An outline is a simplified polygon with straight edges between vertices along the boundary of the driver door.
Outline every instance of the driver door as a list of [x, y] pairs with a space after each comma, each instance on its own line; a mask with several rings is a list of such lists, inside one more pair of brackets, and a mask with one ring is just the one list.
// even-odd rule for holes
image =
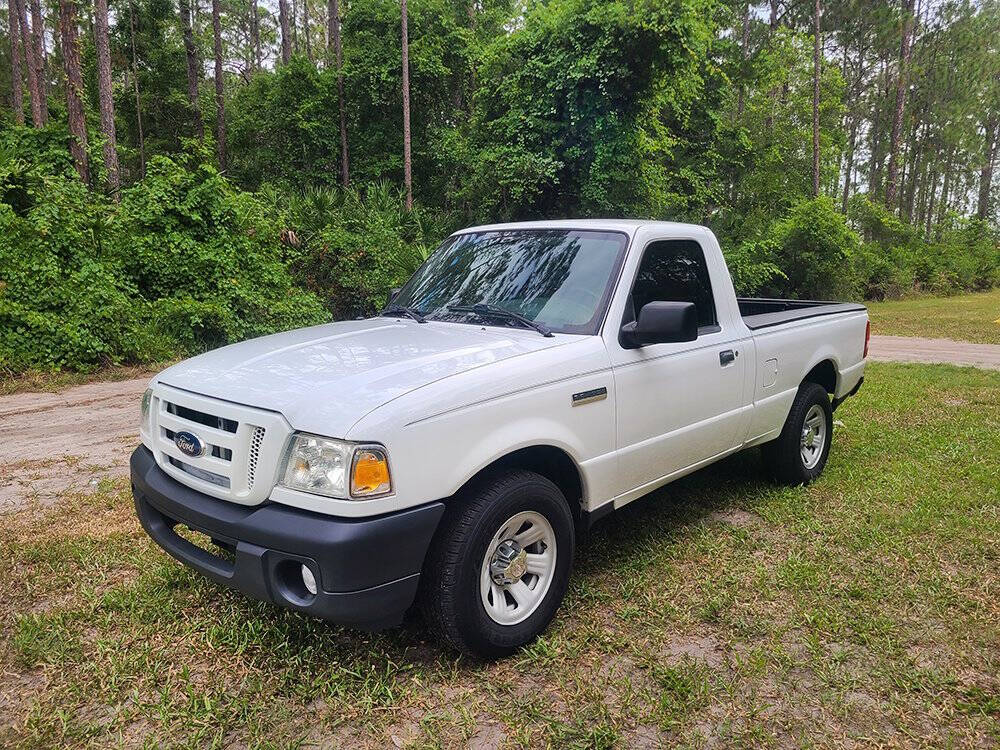
[[644, 304], [653, 301], [683, 301], [695, 303], [699, 319], [699, 335], [695, 341], [655, 344], [629, 349], [619, 340], [611, 349], [617, 408], [617, 439], [622, 495], [650, 490], [669, 477], [736, 447], [741, 424], [744, 370], [748, 345], [736, 333], [720, 325], [704, 253], [696, 240], [657, 240], [646, 246], [633, 282], [622, 325], [632, 320]]

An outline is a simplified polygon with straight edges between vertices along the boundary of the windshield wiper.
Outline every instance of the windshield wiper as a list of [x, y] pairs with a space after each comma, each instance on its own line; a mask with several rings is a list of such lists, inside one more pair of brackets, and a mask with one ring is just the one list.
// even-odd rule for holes
[[478, 314], [482, 317], [489, 317], [502, 319], [519, 323], [535, 330], [546, 337], [552, 337], [553, 333], [547, 326], [517, 313], [492, 304], [484, 303], [479, 303], [472, 305], [448, 305], [447, 310], [454, 312], [462, 312]]
[[402, 315], [410, 318], [419, 323], [427, 323], [426, 318], [418, 311], [410, 307], [399, 305], [390, 305], [380, 312], [380, 316], [398, 316]]

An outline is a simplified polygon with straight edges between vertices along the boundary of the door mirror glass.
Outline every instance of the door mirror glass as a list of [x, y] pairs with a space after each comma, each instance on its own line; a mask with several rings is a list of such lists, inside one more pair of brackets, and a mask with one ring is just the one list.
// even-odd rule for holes
[[637, 320], [625, 324], [621, 330], [621, 342], [628, 348], [635, 348], [651, 344], [695, 341], [698, 335], [698, 317], [696, 305], [690, 302], [664, 301], [653, 301], [644, 305], [639, 312]]

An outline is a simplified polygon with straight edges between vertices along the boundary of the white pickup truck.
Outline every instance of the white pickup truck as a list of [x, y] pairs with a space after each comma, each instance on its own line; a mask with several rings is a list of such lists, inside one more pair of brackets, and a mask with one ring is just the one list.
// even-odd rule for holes
[[177, 364], [156, 376], [142, 400], [141, 444], [130, 459], [136, 511], [147, 532], [170, 554], [222, 584], [274, 603], [343, 624], [372, 629], [394, 625], [418, 601], [429, 626], [453, 647], [484, 657], [500, 657], [529, 642], [547, 626], [566, 592], [577, 533], [596, 519], [679, 477], [744, 448], [761, 445], [764, 462], [780, 483], [807, 484], [825, 467], [833, 434], [832, 409], [861, 386], [868, 344], [867, 310], [856, 304], [737, 298], [716, 237], [702, 226], [647, 221], [590, 220], [521, 223], [469, 228], [450, 236], [376, 317], [291, 331], [224, 347]]

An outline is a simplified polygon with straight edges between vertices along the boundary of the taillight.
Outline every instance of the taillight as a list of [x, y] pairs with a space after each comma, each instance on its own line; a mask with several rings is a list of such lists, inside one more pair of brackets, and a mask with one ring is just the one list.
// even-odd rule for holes
[[865, 339], [864, 343], [863, 358], [867, 358], [869, 350], [870, 332], [871, 329], [869, 320], [866, 324]]

